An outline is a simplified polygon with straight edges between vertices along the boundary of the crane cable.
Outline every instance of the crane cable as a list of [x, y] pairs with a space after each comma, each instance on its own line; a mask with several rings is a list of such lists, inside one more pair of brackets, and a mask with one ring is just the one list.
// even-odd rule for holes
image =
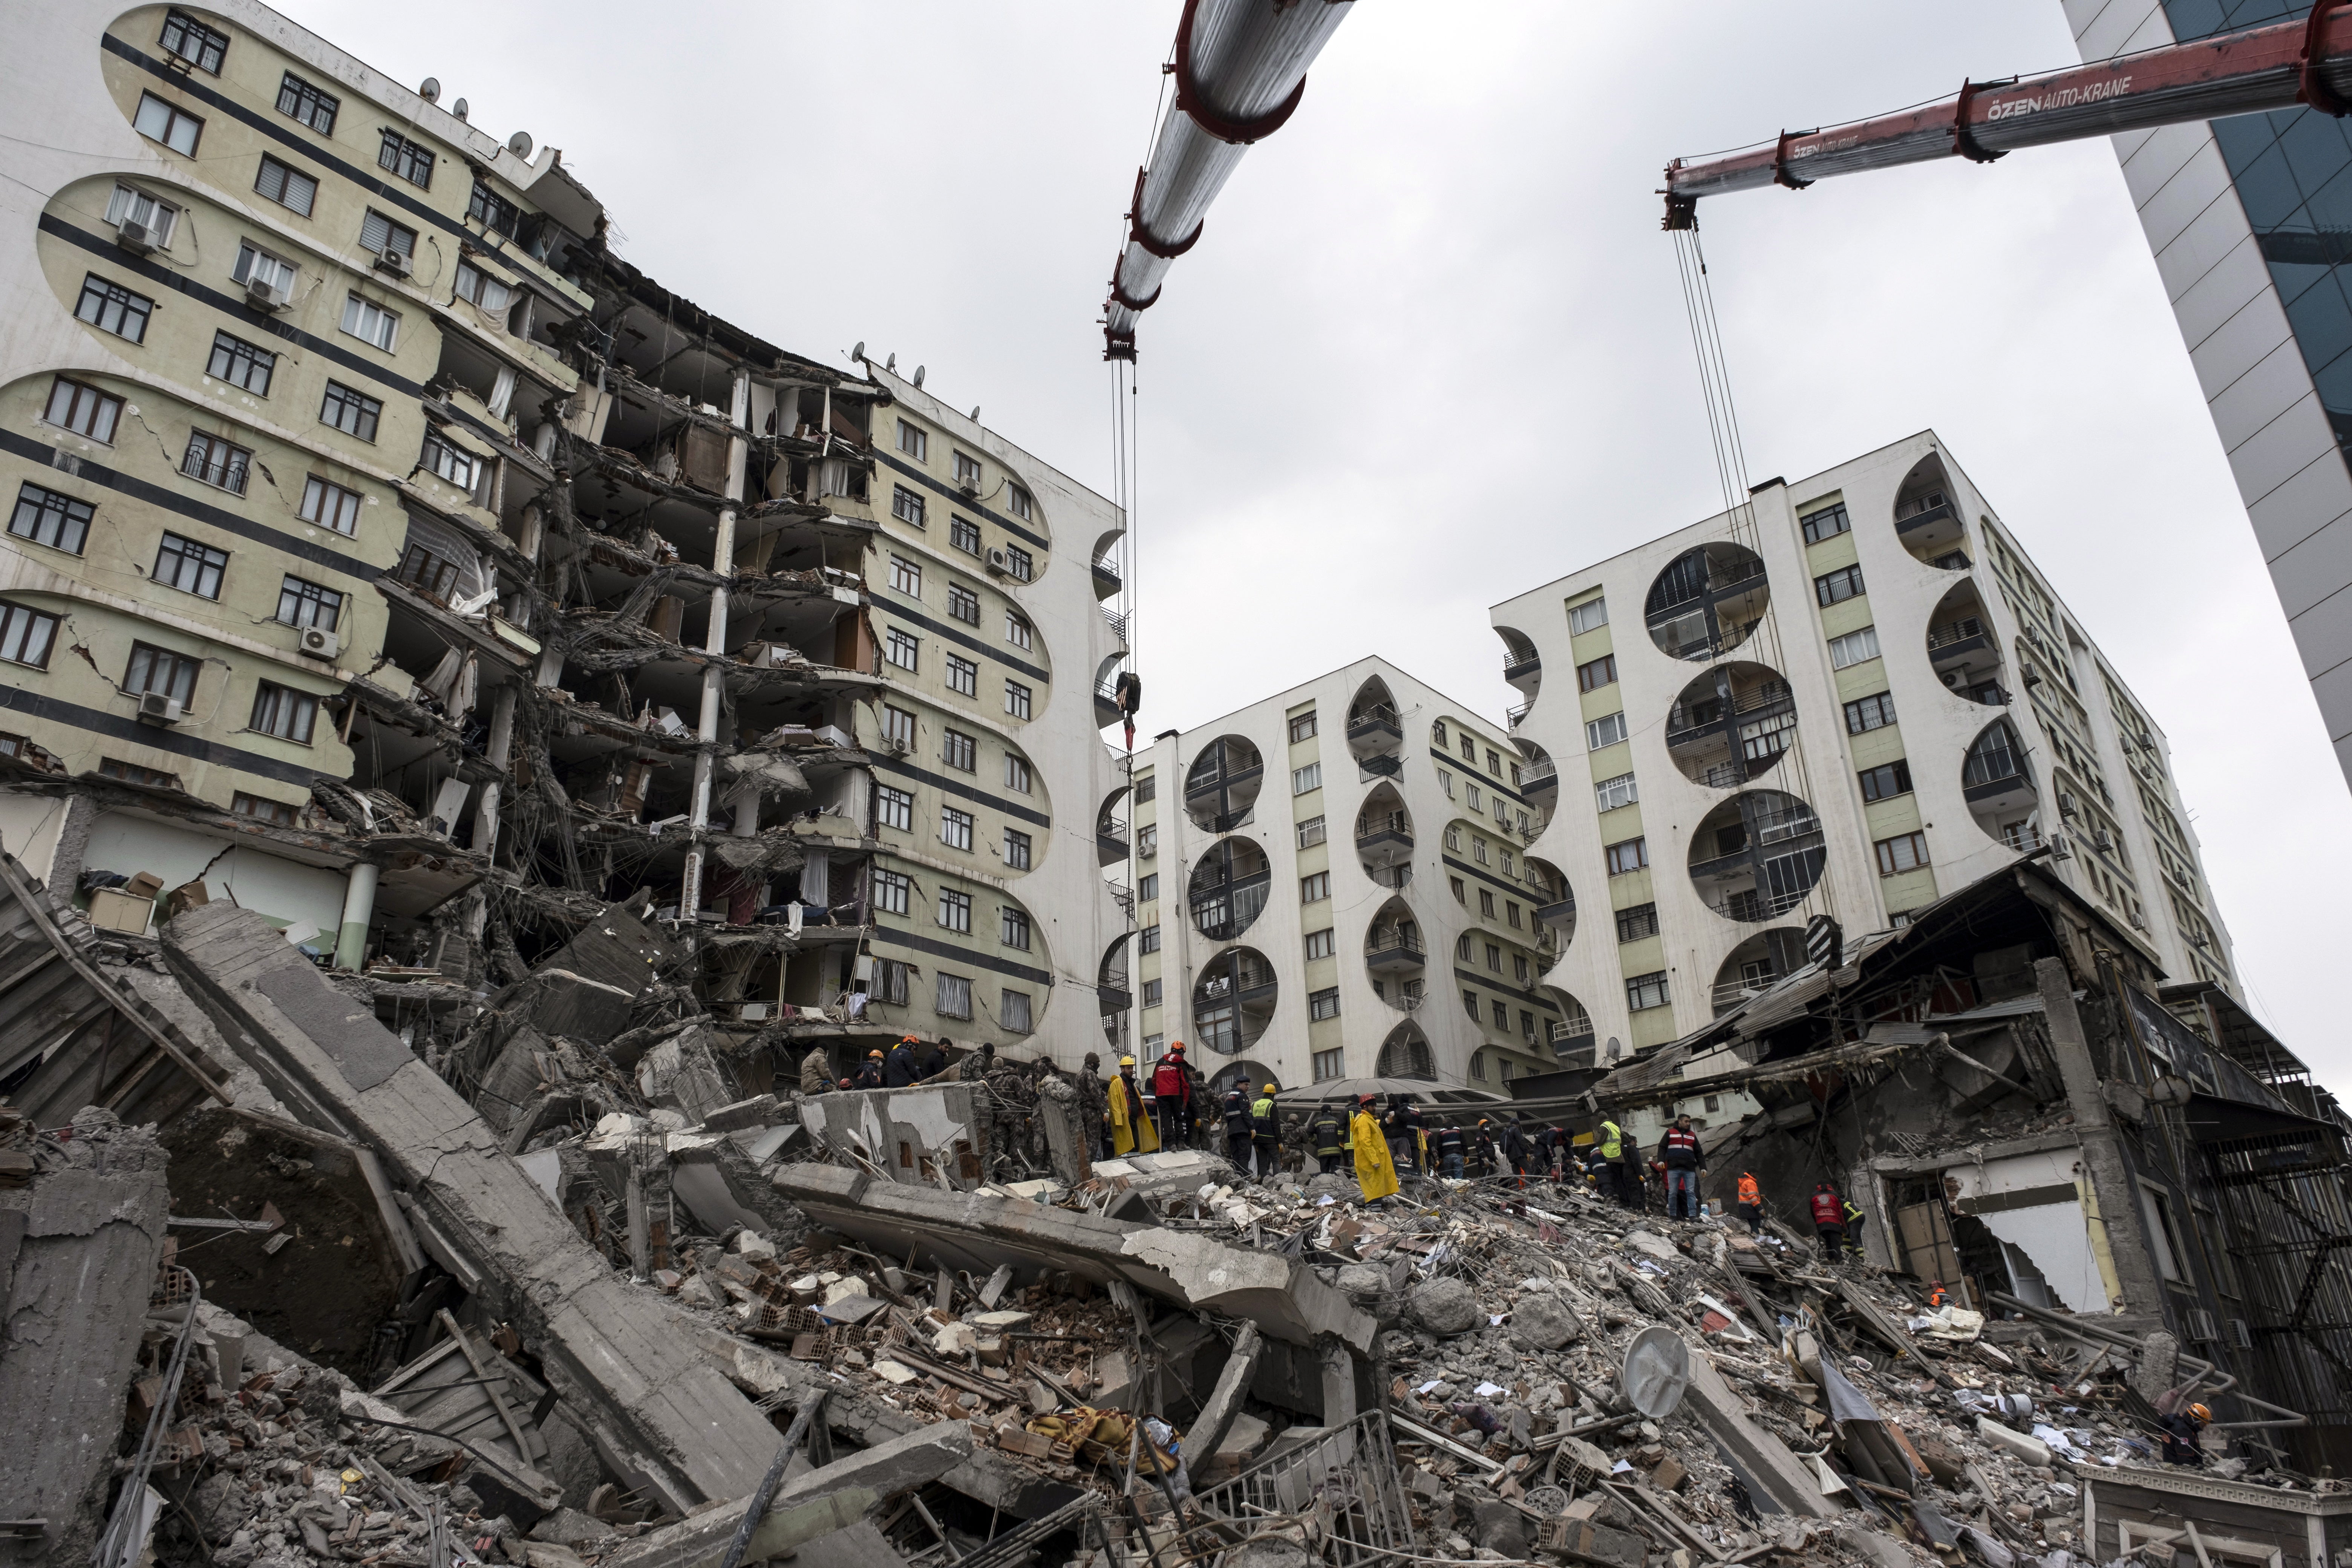
[[[1762, 558], [1760, 534], [1747, 476], [1748, 471], [1703, 244], [1695, 223], [1690, 228], [1673, 231], [1677, 267], [1698, 368], [1713, 458], [1731, 542]], [[1801, 725], [1794, 726], [1781, 763], [1791, 770], [1784, 778], [1788, 789], [1812, 815], [1824, 838], [1822, 871], [1794, 909], [1801, 912], [1817, 902], [1821, 913], [1835, 916], [1835, 903], [1826, 865], [1826, 831], [1813, 805]], [[1755, 628], [1757, 649], [1775, 675], [1786, 682], [1788, 668], [1772, 605], [1769, 599]]]

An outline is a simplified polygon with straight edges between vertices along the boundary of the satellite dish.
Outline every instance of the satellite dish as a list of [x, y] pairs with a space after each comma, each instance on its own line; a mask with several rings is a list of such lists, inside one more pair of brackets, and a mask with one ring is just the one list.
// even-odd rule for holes
[[975, 423], [979, 423], [981, 415], [980, 405], [976, 405], [971, 412], [970, 418]]
[[1605, 1044], [1606, 1060], [1614, 1061], [1620, 1058], [1622, 1052], [1621, 1041], [1615, 1037], [1610, 1037]]
[[866, 357], [865, 353], [866, 345], [862, 339], [856, 345], [851, 352], [850, 357], [857, 361], [863, 362]]
[[527, 161], [530, 156], [534, 144], [532, 137], [526, 132], [518, 131], [509, 139], [508, 149], [519, 158]]
[[919, 365], [914, 372], [912, 380], [915, 386], [919, 387], [923, 384], [926, 374], [927, 366]]
[[895, 373], [896, 360], [896, 355], [894, 352], [888, 357], [886, 363], [886, 373]]
[[427, 102], [437, 102], [441, 91], [441, 88], [437, 79], [427, 77], [422, 83], [419, 89], [420, 96]]
[[461, 120], [467, 120], [469, 113], [469, 108], [467, 100], [460, 98], [456, 100], [453, 107], [453, 113]]
[[1690, 1361], [1688, 1344], [1672, 1329], [1655, 1323], [1634, 1337], [1626, 1349], [1619, 1385], [1636, 1410], [1654, 1420], [1663, 1420], [1678, 1406], [1690, 1382]]

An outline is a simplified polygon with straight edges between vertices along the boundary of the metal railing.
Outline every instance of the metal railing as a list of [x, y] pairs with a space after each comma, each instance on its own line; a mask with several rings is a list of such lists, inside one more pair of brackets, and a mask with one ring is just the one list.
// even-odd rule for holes
[[1523, 658], [1505, 658], [1503, 673], [1507, 683], [1532, 674], [1539, 674], [1541, 668], [1541, 659], [1539, 655], [1532, 653]]
[[1115, 583], [1123, 583], [1123, 575], [1117, 562], [1109, 554], [1095, 557], [1091, 563], [1090, 569], [1093, 574], [1108, 578]]
[[1355, 828], [1355, 836], [1360, 843], [1387, 834], [1400, 835], [1408, 839], [1413, 836], [1409, 816], [1401, 810], [1385, 814], [1368, 814], [1359, 817]]
[[1425, 960], [1426, 949], [1419, 935], [1402, 938], [1391, 934], [1385, 936], [1376, 933], [1365, 954], [1366, 963], [1370, 963], [1392, 956]]
[[1129, 639], [1129, 616], [1114, 612], [1107, 607], [1097, 606], [1108, 626], [1122, 642]]
[[1708, 907], [1717, 913], [1736, 921], [1753, 923], [1780, 914], [1801, 904], [1811, 892], [1810, 889], [1801, 892], [1769, 893], [1755, 889], [1746, 889], [1732, 893], [1721, 900], [1708, 902]]
[[1507, 710], [1507, 727], [1517, 728], [1525, 719], [1534, 705], [1531, 700], [1511, 706]]
[[1370, 879], [1376, 885], [1394, 890], [1407, 886], [1412, 879], [1412, 868], [1409, 862], [1393, 867], [1376, 869], [1370, 873]]
[[1348, 719], [1347, 731], [1351, 738], [1363, 731], [1377, 728], [1384, 728], [1401, 732], [1401, 723], [1396, 710], [1392, 706], [1379, 704], [1368, 709], [1351, 711]]
[[1334, 1568], [1389, 1568], [1417, 1551], [1409, 1500], [1399, 1474], [1386, 1413], [1375, 1408], [1284, 1454], [1246, 1469], [1232, 1480], [1195, 1494], [1199, 1522], [1179, 1544], [1192, 1568], [1220, 1568], [1232, 1552], [1277, 1521], [1312, 1517], [1320, 1534], [1317, 1560]]
[[1926, 646], [1930, 651], [1987, 635], [1986, 628], [1980, 617], [1969, 616], [1929, 629]]
[[2013, 753], [2004, 747], [1970, 752], [1963, 765], [1963, 788], [1972, 788], [2024, 777]]
[[1539, 784], [1557, 782], [1558, 769], [1556, 763], [1547, 761], [1525, 764], [1520, 774], [1520, 787], [1524, 791], [1532, 789]]
[[1712, 989], [1711, 1005], [1717, 1007], [1726, 1007], [1735, 1005], [1752, 993], [1759, 993], [1779, 983], [1780, 975], [1771, 975], [1752, 979], [1745, 979], [1717, 983]]

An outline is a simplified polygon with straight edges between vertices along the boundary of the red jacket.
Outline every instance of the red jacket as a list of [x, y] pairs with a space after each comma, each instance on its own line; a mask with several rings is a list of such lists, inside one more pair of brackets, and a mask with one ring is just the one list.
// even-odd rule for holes
[[1811, 1205], [1813, 1220], [1817, 1227], [1843, 1226], [1843, 1205], [1835, 1193], [1822, 1191], [1811, 1195]]
[[1188, 1103], [1191, 1097], [1191, 1077], [1181, 1061], [1164, 1058], [1154, 1069], [1153, 1087], [1155, 1100], [1172, 1105]]

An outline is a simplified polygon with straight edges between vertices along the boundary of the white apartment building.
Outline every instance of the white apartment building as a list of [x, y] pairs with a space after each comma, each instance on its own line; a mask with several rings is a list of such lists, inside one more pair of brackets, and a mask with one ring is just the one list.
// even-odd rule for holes
[[1516, 1076], [1549, 1068], [1560, 1012], [1544, 980], [1573, 921], [1555, 870], [1528, 853], [1546, 817], [1528, 795], [1528, 766], [1493, 724], [1381, 658], [1366, 658], [1187, 731], [1167, 731], [1134, 757], [1132, 813], [1139, 928], [1131, 1033], [1147, 1062], [1175, 1040], [1217, 1089], [1236, 1077], [1287, 1088], [1340, 1078], [1402, 1078], [1500, 1091]]
[[1749, 991], [1802, 965], [1804, 925], [1825, 913], [1851, 935], [1899, 924], [1934, 900], [2026, 855], [2045, 855], [2060, 876], [2107, 909], [2168, 973], [2236, 987], [2227, 935], [2210, 892], [2160, 731], [1932, 432], [1924, 432], [1808, 479], [1756, 486], [1751, 507], [1701, 521], [1496, 605], [1491, 617], [1506, 646], [1506, 677], [1527, 700], [1511, 719], [1549, 826], [1531, 848], [1585, 913], [1545, 984], [1602, 1062], [1681, 1037]]

